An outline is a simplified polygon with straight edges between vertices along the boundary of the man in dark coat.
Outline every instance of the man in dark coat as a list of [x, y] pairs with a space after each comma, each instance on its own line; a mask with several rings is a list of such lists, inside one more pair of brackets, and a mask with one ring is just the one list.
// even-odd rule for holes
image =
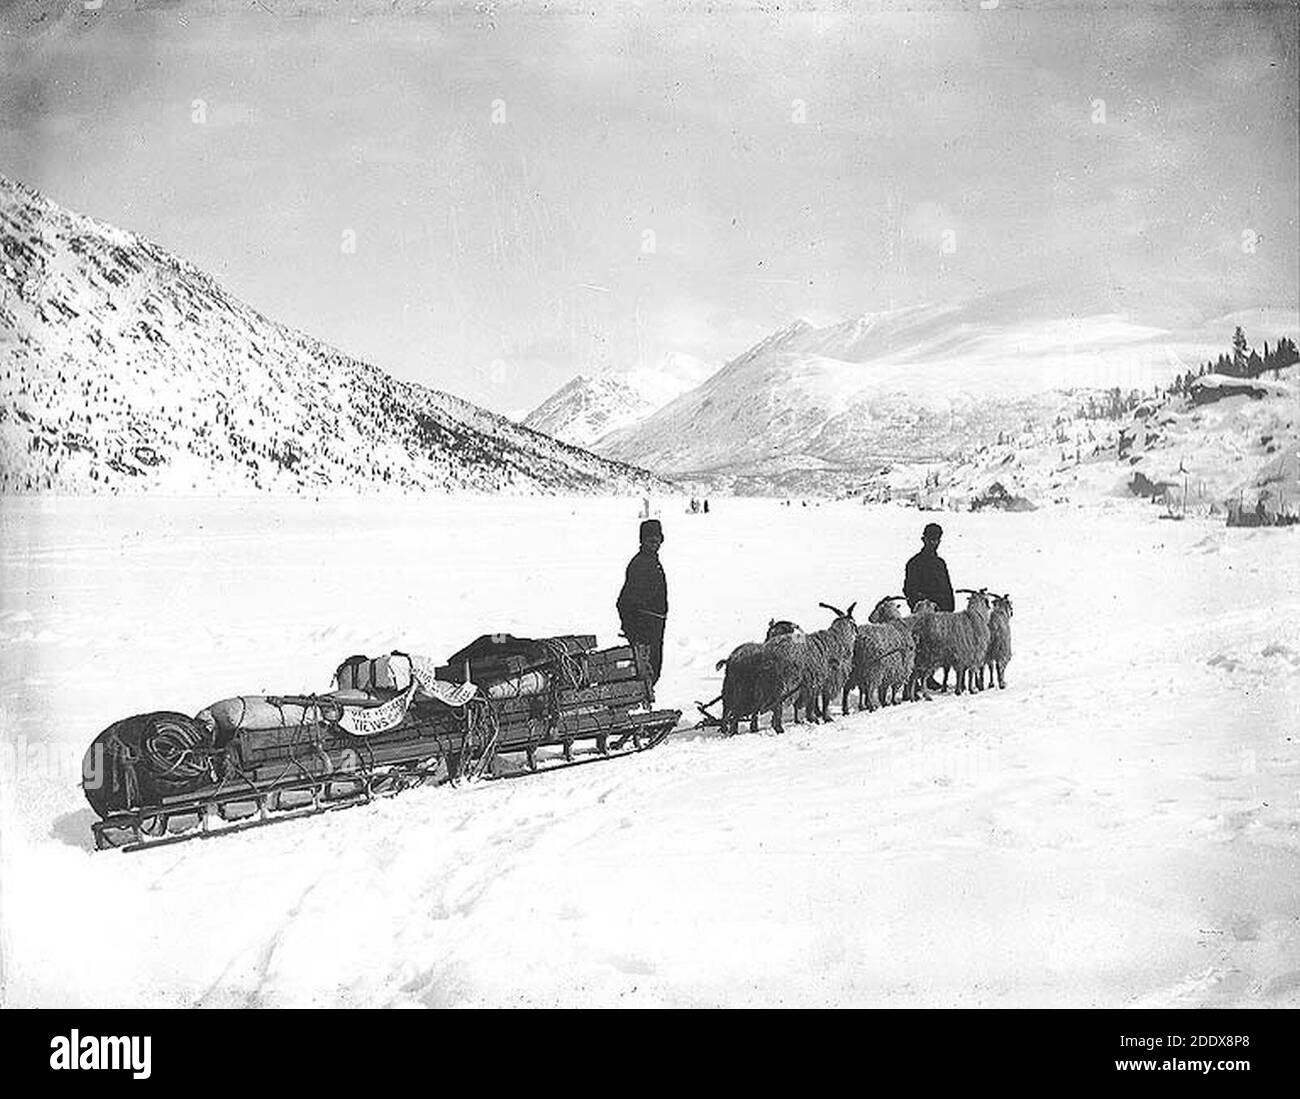
[[[909, 607], [914, 611], [918, 603], [923, 599], [931, 601], [938, 610], [952, 612], [955, 608], [954, 595], [945, 561], [936, 553], [943, 533], [942, 529], [936, 522], [925, 525], [922, 536], [923, 549], [908, 560], [905, 568], [904, 591]], [[932, 690], [947, 688], [948, 670], [945, 666], [943, 688], [931, 676], [925, 685]]]
[[937, 523], [926, 524], [923, 533], [923, 548], [906, 563], [903, 591], [910, 608], [914, 610], [918, 602], [923, 598], [932, 601], [938, 610], [952, 612], [955, 608], [954, 595], [945, 561], [936, 553], [943, 533], [942, 529]]
[[631, 643], [649, 646], [653, 683], [658, 681], [662, 665], [663, 641], [668, 606], [665, 573], [657, 555], [664, 540], [661, 522], [656, 519], [646, 519], [640, 526], [640, 550], [627, 565], [625, 581], [616, 603], [624, 634]]

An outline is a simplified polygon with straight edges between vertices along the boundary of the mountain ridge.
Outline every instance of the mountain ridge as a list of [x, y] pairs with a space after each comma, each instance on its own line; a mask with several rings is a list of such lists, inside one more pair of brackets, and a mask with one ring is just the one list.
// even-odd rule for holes
[[635, 493], [665, 486], [660, 478], [626, 463], [610, 461], [531, 430], [453, 395], [401, 380], [275, 320], [228, 293], [210, 273], [141, 236], [66, 209], [28, 186], [0, 175], [0, 492], [199, 491], [351, 492], [428, 491]]
[[778, 329], [726, 363], [702, 384], [632, 427], [612, 432], [593, 445], [599, 453], [681, 479], [745, 486], [745, 491], [799, 491], [801, 467], [809, 487], [851, 489], [893, 461], [948, 463], [1029, 425], [1048, 425], [1076, 403], [1080, 391], [1145, 390], [1167, 382], [1220, 346], [1226, 335], [1195, 331], [1185, 338], [1114, 312], [1061, 317], [1016, 317], [1005, 294], [999, 296], [996, 312], [978, 297], [965, 303], [923, 304], [859, 315], [819, 329], [802, 318]]

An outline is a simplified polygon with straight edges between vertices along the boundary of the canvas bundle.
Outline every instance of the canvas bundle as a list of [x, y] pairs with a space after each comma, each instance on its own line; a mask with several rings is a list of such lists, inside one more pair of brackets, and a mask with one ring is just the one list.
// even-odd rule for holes
[[404, 691], [409, 687], [412, 679], [412, 659], [407, 653], [395, 652], [372, 659], [363, 655], [352, 655], [339, 665], [333, 677], [336, 690], [383, 691]]

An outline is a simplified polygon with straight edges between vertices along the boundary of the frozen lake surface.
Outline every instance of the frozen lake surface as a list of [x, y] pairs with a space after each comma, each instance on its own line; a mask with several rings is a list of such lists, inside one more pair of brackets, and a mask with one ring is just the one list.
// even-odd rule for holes
[[[479, 634], [595, 632], [604, 646], [618, 642], [614, 600], [636, 541], [638, 500], [427, 499], [351, 501], [5, 498], [0, 504], [0, 930], [8, 1005], [447, 1005], [1300, 1006], [1300, 565], [1295, 530], [1229, 530], [1212, 521], [1165, 522], [1133, 505], [939, 517], [954, 584], [1012, 592], [1016, 609], [1008, 689], [731, 739], [684, 729], [649, 754], [514, 781], [425, 790], [323, 817], [140, 853], [93, 852], [78, 766], [87, 743], [114, 719], [157, 708], [191, 712], [232, 694], [324, 690], [343, 657], [398, 648], [442, 658]], [[895, 591], [927, 515], [896, 508], [716, 500], [708, 517], [662, 502], [671, 608], [659, 700], [694, 720], [694, 702], [720, 693], [716, 660], [781, 616], [817, 629], [830, 621], [817, 602], [871, 604]]]

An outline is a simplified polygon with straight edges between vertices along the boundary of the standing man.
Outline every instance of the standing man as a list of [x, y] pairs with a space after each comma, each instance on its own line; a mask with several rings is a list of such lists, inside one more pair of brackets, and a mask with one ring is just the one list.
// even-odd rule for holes
[[[905, 568], [904, 593], [910, 609], [915, 610], [917, 604], [923, 599], [930, 600], [939, 611], [955, 611], [954, 595], [945, 561], [938, 555], [937, 550], [943, 534], [942, 528], [936, 523], [928, 523], [923, 530], [921, 551], [908, 560]], [[947, 690], [948, 670], [945, 666], [942, 688], [931, 674], [925, 686], [931, 690]]]
[[906, 563], [903, 592], [910, 608], [914, 610], [918, 602], [923, 598], [932, 601], [938, 610], [952, 612], [955, 608], [954, 595], [945, 561], [937, 553], [943, 533], [942, 529], [937, 523], [928, 523], [922, 533], [923, 548]]
[[624, 634], [631, 643], [649, 646], [652, 682], [657, 683], [662, 668], [663, 642], [668, 607], [665, 573], [657, 555], [664, 539], [661, 523], [656, 519], [647, 519], [640, 524], [640, 550], [627, 565], [625, 581], [616, 603]]

